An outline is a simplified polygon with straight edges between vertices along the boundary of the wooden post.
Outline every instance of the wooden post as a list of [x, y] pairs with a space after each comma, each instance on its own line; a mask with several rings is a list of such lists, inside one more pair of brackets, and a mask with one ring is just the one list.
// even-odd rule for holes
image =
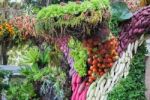
[[3, 60], [1, 61], [3, 61], [3, 65], [7, 65], [7, 47], [8, 45], [5, 40], [4, 42], [3, 40], [2, 44], [2, 48], [1, 52]]
[[[0, 52], [0, 65], [4, 64], [3, 63], [3, 62], [2, 59], [3, 61], [2, 54], [2, 53]], [[2, 45], [0, 45], [0, 51], [1, 51], [2, 51]]]

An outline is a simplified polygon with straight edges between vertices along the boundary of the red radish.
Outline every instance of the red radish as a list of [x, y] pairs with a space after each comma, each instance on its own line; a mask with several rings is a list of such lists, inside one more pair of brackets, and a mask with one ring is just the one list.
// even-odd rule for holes
[[73, 93], [71, 100], [76, 100], [77, 93], [79, 86], [77, 83], [77, 87], [76, 87], [74, 92]]
[[80, 96], [77, 92], [75, 100], [79, 100], [79, 96]]
[[71, 97], [71, 100], [74, 100], [74, 96], [75, 98], [74, 94], [75, 96], [74, 92]]
[[82, 94], [83, 94], [82, 92], [79, 96], [79, 100], [83, 99], [82, 98]]
[[75, 87], [73, 83], [72, 86], [72, 91], [75, 91]]
[[81, 83], [81, 79], [82, 80], [80, 76], [78, 75], [77, 74], [76, 82], [77, 84]]
[[83, 92], [82, 99], [80, 100], [86, 100], [86, 97], [88, 89], [86, 86], [86, 88]]
[[77, 90], [78, 89], [76, 89], [72, 96], [71, 100], [76, 100]]
[[77, 91], [76, 90], [76, 95], [75, 100], [79, 100], [79, 93], [78, 92], [80, 84], [79, 83], [76, 89]]
[[77, 73], [73, 75], [72, 79], [72, 83], [76, 83], [77, 75], [78, 77]]
[[[90, 69], [88, 71], [88, 78], [86, 82], [86, 86], [88, 86], [93, 82], [95, 81], [99, 74], [101, 77], [104, 73], [104, 69], [109, 67], [107, 65], [108, 63], [110, 67], [111, 64], [109, 63], [114, 63], [115, 59], [112, 58], [117, 55], [118, 55], [117, 52], [117, 50], [115, 49], [117, 49], [119, 45], [117, 44], [119, 44], [117, 39], [113, 37], [113, 38], [107, 41], [105, 41], [102, 43], [97, 43], [101, 41], [98, 41], [94, 40], [94, 39], [92, 36], [93, 40], [92, 38], [90, 41], [92, 40], [91, 44], [90, 42], [91, 47], [89, 47], [87, 46], [88, 51], [91, 51], [92, 50], [91, 54], [87, 56], [89, 56], [89, 57], [87, 61], [90, 67]], [[123, 40], [127, 42], [129, 41], [125, 40]], [[93, 44], [95, 41], [95, 45]], [[125, 35], [124, 35], [125, 37], [127, 36]]]
[[86, 84], [85, 80], [84, 82], [81, 82], [83, 83], [79, 86], [78, 93], [81, 94], [81, 93], [84, 89], [86, 85]]
[[84, 91], [86, 90], [83, 90], [79, 97], [79, 100], [82, 100], [82, 98], [84, 94]]

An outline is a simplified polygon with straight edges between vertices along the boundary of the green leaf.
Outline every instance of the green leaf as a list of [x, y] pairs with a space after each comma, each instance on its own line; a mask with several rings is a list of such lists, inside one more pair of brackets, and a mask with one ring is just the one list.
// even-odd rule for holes
[[73, 49], [70, 50], [70, 54], [73, 59], [74, 59], [74, 63], [75, 69], [81, 77], [86, 75], [87, 73], [86, 74], [87, 68], [87, 67], [86, 63], [88, 55], [87, 57], [87, 51], [86, 50], [81, 43], [81, 42], [72, 38], [71, 38], [69, 42], [69, 49], [70, 47]]
[[127, 3], [121, 2], [114, 2], [116, 3], [112, 3], [111, 7], [112, 15], [113, 18], [119, 21], [123, 21], [129, 19], [133, 16], [132, 12], [129, 10], [126, 4]]

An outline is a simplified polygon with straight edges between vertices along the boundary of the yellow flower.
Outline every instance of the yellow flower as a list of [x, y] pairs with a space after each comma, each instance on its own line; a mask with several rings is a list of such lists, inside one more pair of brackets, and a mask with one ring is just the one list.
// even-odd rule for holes
[[13, 36], [15, 34], [14, 27], [10, 25], [10, 24], [5, 22], [5, 24], [4, 22], [1, 26], [0, 24], [0, 36], [2, 36], [4, 34], [2, 30], [4, 30], [9, 33], [10, 36]]

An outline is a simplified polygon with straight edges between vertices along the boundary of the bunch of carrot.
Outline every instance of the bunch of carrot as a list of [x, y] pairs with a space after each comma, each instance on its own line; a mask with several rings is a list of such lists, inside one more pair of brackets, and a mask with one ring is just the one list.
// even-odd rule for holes
[[97, 77], [101, 76], [105, 73], [111, 68], [113, 64], [118, 58], [117, 48], [118, 46], [118, 42], [116, 38], [113, 38], [102, 43], [97, 36], [96, 38], [95, 38], [84, 40], [84, 46], [86, 46], [88, 51], [88, 65], [90, 65], [90, 67], [88, 71], [88, 83], [87, 81], [86, 85], [90, 85], [93, 81], [95, 81]]

